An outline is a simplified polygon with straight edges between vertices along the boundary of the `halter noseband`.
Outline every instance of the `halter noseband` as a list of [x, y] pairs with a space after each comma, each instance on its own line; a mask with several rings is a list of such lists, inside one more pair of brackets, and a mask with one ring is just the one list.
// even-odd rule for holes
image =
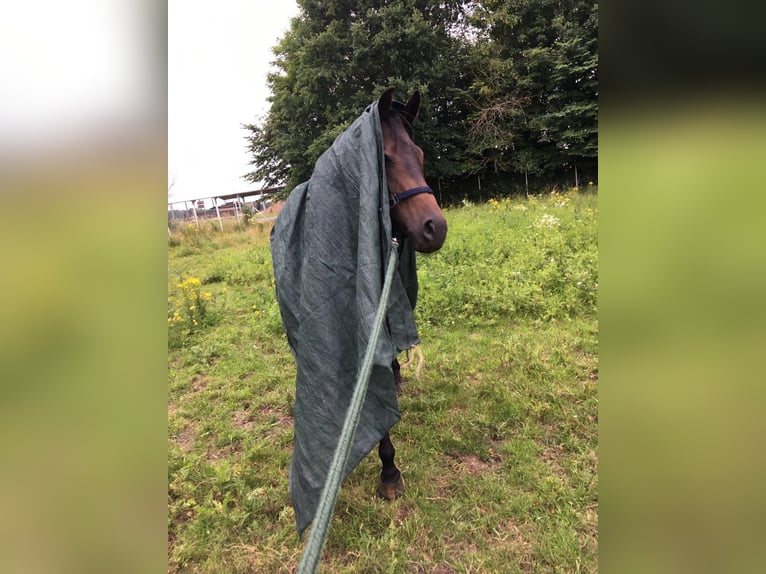
[[389, 196], [390, 202], [390, 208], [393, 209], [397, 205], [403, 201], [409, 198], [419, 194], [426, 193], [434, 194], [433, 190], [427, 186], [421, 186], [412, 188], [398, 194], [392, 194]]

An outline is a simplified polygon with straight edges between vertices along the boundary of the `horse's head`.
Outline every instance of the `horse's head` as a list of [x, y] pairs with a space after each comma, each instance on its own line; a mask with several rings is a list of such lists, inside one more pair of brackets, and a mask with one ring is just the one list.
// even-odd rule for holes
[[381, 97], [378, 105], [383, 137], [386, 173], [391, 205], [391, 214], [392, 224], [395, 231], [408, 237], [417, 251], [426, 253], [435, 251], [441, 248], [445, 240], [447, 232], [447, 223], [430, 188], [425, 181], [423, 173], [423, 152], [412, 140], [412, 126], [417, 116], [420, 106], [420, 94], [416, 91], [405, 105], [393, 101], [393, 88], [388, 88]]

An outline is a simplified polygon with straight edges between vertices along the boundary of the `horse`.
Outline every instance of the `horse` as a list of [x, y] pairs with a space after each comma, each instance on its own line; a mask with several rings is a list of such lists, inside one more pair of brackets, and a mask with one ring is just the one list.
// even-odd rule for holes
[[[433, 192], [424, 179], [424, 155], [422, 149], [413, 142], [413, 125], [418, 116], [421, 104], [420, 92], [416, 90], [403, 107], [397, 110], [392, 107], [394, 88], [388, 88], [379, 99], [378, 106], [384, 145], [385, 168], [391, 207], [390, 212], [394, 233], [408, 237], [416, 251], [424, 253], [435, 252], [441, 248], [446, 238], [447, 222], [434, 196]], [[394, 461], [395, 451], [389, 432], [379, 443], [378, 452], [382, 465], [381, 477], [378, 493], [383, 499], [392, 500], [402, 495], [404, 491], [404, 481]], [[403, 381], [398, 360], [394, 359], [392, 366], [396, 388], [400, 389]]]
[[395, 450], [388, 432], [399, 419], [397, 393], [403, 382], [396, 353], [419, 342], [414, 320], [417, 285], [414, 252], [431, 253], [443, 247], [448, 224], [423, 173], [423, 150], [413, 142], [413, 126], [422, 105], [418, 90], [404, 103], [393, 99], [394, 88], [389, 88], [350, 125], [316, 161], [311, 178], [291, 191], [270, 234], [277, 297], [285, 331], [298, 368], [296, 378], [294, 447], [289, 476], [290, 489], [299, 535], [312, 520], [340, 431], [343, 414], [348, 405], [382, 291], [383, 270], [391, 248], [392, 234], [401, 244], [400, 262], [387, 307], [385, 334], [379, 338], [365, 402], [345, 472], [346, 474], [377, 445], [382, 466], [378, 494], [389, 501], [403, 494], [404, 482], [394, 460]]

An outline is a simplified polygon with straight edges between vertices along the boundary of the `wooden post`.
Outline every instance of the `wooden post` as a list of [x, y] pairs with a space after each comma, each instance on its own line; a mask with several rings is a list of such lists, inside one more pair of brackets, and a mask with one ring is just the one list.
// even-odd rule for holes
[[219, 209], [218, 204], [217, 205], [218, 198], [214, 198], [215, 207], [218, 220], [221, 231], [222, 233], [223, 231], [223, 227]]
[[199, 222], [197, 214], [194, 200], [192, 200], [191, 205], [192, 203], [192, 208], [194, 216], [195, 223], [198, 229], [199, 229]]
[[481, 202], [481, 181], [480, 174], [477, 174], [478, 190], [478, 201]]
[[525, 170], [525, 183], [526, 195], [527, 199], [529, 199], [528, 182], [528, 173], [526, 168]]

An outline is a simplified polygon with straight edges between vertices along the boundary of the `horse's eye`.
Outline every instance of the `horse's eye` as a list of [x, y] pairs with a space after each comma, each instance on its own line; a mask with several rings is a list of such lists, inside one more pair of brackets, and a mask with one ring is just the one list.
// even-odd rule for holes
[[393, 163], [393, 162], [392, 158], [388, 155], [384, 155], [384, 157], [386, 165], [389, 165]]

